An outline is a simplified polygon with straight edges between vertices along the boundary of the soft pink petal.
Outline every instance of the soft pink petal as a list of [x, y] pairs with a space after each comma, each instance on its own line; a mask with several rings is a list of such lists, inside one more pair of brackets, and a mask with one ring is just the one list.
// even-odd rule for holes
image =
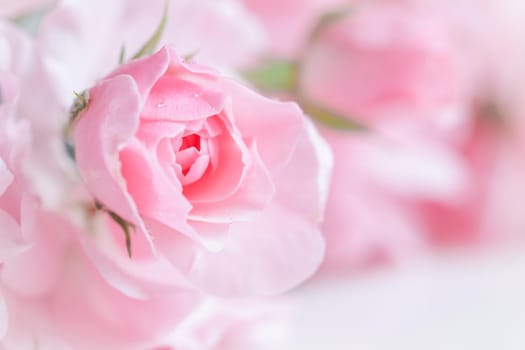
[[[325, 206], [328, 194], [331, 177], [333, 162], [332, 152], [326, 142], [321, 137], [311, 122], [305, 122], [305, 126], [297, 144], [293, 154], [288, 164], [275, 173], [273, 180], [276, 186], [277, 201], [286, 208], [295, 212], [310, 220], [313, 225], [319, 224], [324, 217]], [[304, 175], [309, 173], [309, 177]]]
[[22, 236], [20, 230], [18, 223], [8, 214], [4, 211], [0, 209], [0, 262], [4, 263], [8, 260], [12, 260], [14, 255], [15, 256], [19, 254], [24, 250], [27, 249], [27, 245]]
[[232, 195], [221, 201], [209, 203], [205, 202], [200, 202], [193, 203], [193, 208], [189, 216], [190, 220], [213, 223], [229, 223], [247, 220], [268, 205], [273, 198], [275, 190], [272, 180], [260, 158], [255, 144], [253, 144], [251, 150], [253, 162], [248, 168], [246, 173], [241, 181], [239, 189]]
[[142, 113], [142, 118], [147, 119], [186, 122], [207, 118], [217, 114], [222, 110], [224, 103], [224, 95], [219, 91], [215, 91], [204, 86], [183, 80], [182, 73], [170, 71], [156, 82], [148, 97]]
[[80, 114], [74, 126], [73, 135], [75, 147], [77, 166], [88, 188], [95, 198], [108, 208], [130, 222], [134, 223], [145, 232], [133, 200], [127, 192], [125, 181], [121, 174], [118, 152], [133, 136], [138, 128], [140, 107], [140, 99], [135, 82], [128, 76], [118, 76], [104, 81], [90, 90], [90, 98], [88, 107]]
[[244, 138], [255, 140], [262, 159], [271, 174], [277, 169], [285, 165], [293, 151], [304, 124], [303, 113], [295, 103], [285, 103], [268, 99], [231, 80], [225, 79], [220, 83], [225, 92], [232, 96], [232, 109], [235, 122]]
[[151, 156], [141, 143], [134, 141], [120, 152], [120, 158], [122, 165], [122, 174], [126, 181], [127, 189], [135, 202], [141, 215], [156, 220], [169, 226], [176, 230], [184, 232], [188, 230], [186, 218], [191, 209], [191, 205], [183, 195], [181, 184], [170, 179]]
[[[165, 294], [178, 289], [187, 284], [179, 273], [174, 269], [173, 265], [158, 256], [152, 256], [148, 244], [142, 236], [132, 235], [132, 245], [133, 259], [129, 258], [125, 249], [125, 244], [120, 245], [115, 236], [119, 238], [123, 236], [121, 229], [108, 218], [108, 229], [117, 232], [110, 232], [99, 226], [99, 234], [95, 236], [86, 234], [86, 232], [79, 230], [74, 230], [80, 246], [88, 259], [108, 285], [130, 298], [142, 300], [146, 300], [153, 296]], [[142, 254], [141, 249], [147, 252]]]
[[129, 62], [120, 66], [110, 74], [107, 78], [116, 77], [119, 75], [128, 75], [132, 77], [136, 84], [141, 95], [143, 104], [145, 103], [152, 88], [166, 71], [170, 61], [170, 56], [169, 51], [165, 48], [163, 48], [152, 55]]
[[[265, 212], [248, 222], [238, 222], [231, 225], [228, 240], [223, 249], [217, 252], [208, 251], [201, 248], [197, 248], [192, 264], [184, 271], [196, 285], [210, 293], [223, 296], [264, 295], [271, 295], [280, 293], [295, 286], [313, 274], [322, 260], [324, 249], [324, 244], [320, 233], [316, 228], [299, 216], [281, 207], [271, 205]], [[176, 247], [166, 246], [164, 252], [169, 260], [176, 261], [177, 255]]]
[[195, 306], [199, 300], [199, 293], [183, 288], [142, 300], [128, 297], [108, 285], [85, 259], [81, 254], [70, 254], [67, 267], [59, 286], [50, 301], [53, 319], [66, 339], [73, 344], [75, 349], [96, 349], [109, 348], [116, 349], [145, 348], [148, 342], [165, 334], [176, 326]]
[[68, 235], [72, 234], [73, 229], [64, 219], [55, 214], [49, 214], [42, 212], [24, 212], [22, 217], [23, 223], [24, 236], [32, 238], [26, 245], [26, 249], [12, 258], [5, 261], [0, 274], [3, 283], [19, 295], [29, 297], [41, 296], [53, 289], [63, 269], [64, 249], [66, 245]]
[[213, 140], [217, 146], [217, 153], [211, 161], [214, 160], [218, 163], [215, 168], [210, 166], [201, 178], [196, 182], [185, 187], [184, 194], [191, 203], [210, 202], [217, 202], [229, 197], [237, 191], [247, 170], [251, 161], [249, 152], [240, 136], [228, 130], [226, 130], [222, 135], [218, 136]]

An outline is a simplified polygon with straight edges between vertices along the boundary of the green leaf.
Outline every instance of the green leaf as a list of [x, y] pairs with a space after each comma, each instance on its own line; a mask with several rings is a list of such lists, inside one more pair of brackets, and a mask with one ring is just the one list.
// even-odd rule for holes
[[166, 0], [163, 12], [163, 15], [159, 24], [157, 28], [151, 37], [142, 47], [136, 54], [132, 56], [132, 59], [136, 59], [154, 53], [164, 31], [166, 25], [168, 14], [168, 0]]
[[327, 127], [334, 129], [346, 131], [364, 131], [368, 128], [354, 119], [346, 117], [319, 106], [314, 105], [309, 103], [302, 103], [301, 106], [306, 114], [312, 118], [315, 121]]
[[243, 72], [243, 76], [261, 90], [276, 91], [293, 91], [296, 87], [298, 70], [297, 63], [283, 60], [269, 60], [260, 67]]

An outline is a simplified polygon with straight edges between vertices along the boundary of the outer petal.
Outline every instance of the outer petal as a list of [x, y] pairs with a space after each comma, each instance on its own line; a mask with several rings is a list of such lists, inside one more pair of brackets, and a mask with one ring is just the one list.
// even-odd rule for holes
[[107, 77], [109, 78], [116, 77], [119, 75], [130, 75], [135, 80], [143, 102], [144, 102], [154, 85], [166, 71], [170, 62], [170, 54], [168, 48], [162, 48], [153, 55], [132, 61], [126, 64], [120, 66]]
[[273, 173], [288, 162], [294, 149], [299, 136], [302, 131], [304, 121], [302, 112], [295, 103], [285, 103], [268, 99], [229, 79], [223, 79], [219, 86], [228, 94], [232, 96], [232, 107], [235, 123], [244, 138], [254, 139], [262, 159], [269, 171]]
[[277, 201], [282, 205], [290, 210], [300, 214], [305, 218], [308, 218], [313, 225], [319, 224], [324, 216], [324, 211], [329, 189], [333, 163], [332, 153], [328, 145], [320, 136], [311, 122], [305, 121], [304, 128], [289, 163], [275, 174], [274, 181], [276, 185]]
[[101, 82], [90, 90], [90, 100], [87, 108], [79, 115], [73, 131], [77, 166], [89, 190], [96, 199], [128, 221], [133, 222], [147, 234], [132, 198], [127, 192], [125, 181], [122, 177], [118, 155], [119, 150], [132, 138], [138, 128], [141, 100], [135, 83], [130, 76], [121, 75]]
[[175, 73], [163, 76], [157, 81], [148, 97], [147, 102], [142, 113], [143, 119], [165, 120], [185, 122], [206, 118], [217, 114], [222, 110], [224, 103], [224, 95], [220, 92], [211, 90], [201, 85], [197, 85], [179, 78]]
[[[229, 239], [226, 243], [224, 249], [218, 252], [212, 252], [197, 248], [193, 261], [186, 272], [191, 281], [204, 290], [211, 293], [222, 296], [271, 295], [283, 292], [295, 286], [313, 274], [321, 262], [324, 250], [324, 243], [320, 233], [315, 227], [301, 217], [275, 204], [259, 216], [247, 222], [232, 223]], [[164, 252], [170, 260], [177, 259], [177, 252], [173, 250]]]
[[50, 302], [54, 321], [75, 349], [133, 349], [146, 348], [147, 343], [165, 334], [176, 326], [194, 307], [199, 300], [199, 292], [181, 288], [169, 293], [140, 300], [128, 297], [108, 285], [78, 251], [73, 251], [69, 257], [66, 272]]
[[30, 243], [26, 243], [26, 249], [12, 258], [7, 260], [4, 264], [0, 275], [3, 283], [18, 295], [24, 297], [42, 296], [53, 288], [63, 270], [64, 252], [68, 236], [72, 230], [71, 225], [67, 224], [64, 219], [58, 216], [43, 212], [24, 204], [24, 209], [22, 213], [22, 228], [24, 236], [28, 238]]

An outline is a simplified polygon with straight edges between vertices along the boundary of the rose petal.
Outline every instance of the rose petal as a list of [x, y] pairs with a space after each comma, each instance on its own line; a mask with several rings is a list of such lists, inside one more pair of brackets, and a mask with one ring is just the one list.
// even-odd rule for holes
[[130, 298], [108, 285], [77, 250], [70, 254], [66, 270], [58, 288], [50, 301], [53, 320], [61, 330], [63, 334], [75, 349], [119, 349], [146, 348], [147, 343], [174, 328], [193, 309], [200, 299], [200, 294], [193, 290], [182, 288], [173, 290], [169, 293], [151, 297], [145, 300]]
[[181, 79], [181, 76], [166, 74], [157, 81], [148, 97], [142, 113], [142, 118], [147, 119], [159, 120], [182, 121], [187, 122], [206, 118], [218, 114], [224, 106], [224, 95], [216, 91], [210, 89]]
[[[314, 225], [319, 223], [324, 218], [324, 211], [329, 189], [333, 163], [333, 158], [332, 153], [327, 143], [321, 137], [316, 130], [312, 123], [307, 121], [289, 163], [276, 173], [273, 180], [276, 186], [277, 200], [279, 203], [289, 209], [301, 214], [305, 218], [309, 218]], [[312, 174], [309, 176], [304, 176], [304, 174]]]
[[247, 169], [246, 173], [241, 181], [239, 188], [234, 194], [219, 202], [207, 203], [209, 202], [194, 202], [192, 211], [189, 216], [190, 220], [212, 223], [231, 223], [237, 221], [244, 221], [266, 207], [274, 197], [275, 189], [271, 177], [268, 173], [258, 154], [257, 146], [253, 143], [251, 149], [251, 153], [253, 162]]
[[63, 268], [64, 250], [67, 241], [66, 237], [71, 234], [71, 226], [64, 222], [64, 219], [56, 215], [47, 214], [43, 212], [24, 212], [22, 218], [23, 224], [24, 236], [32, 238], [30, 244], [26, 244], [26, 249], [22, 252], [4, 262], [1, 274], [2, 282], [19, 295], [27, 297], [41, 296], [53, 288]]
[[295, 103], [285, 103], [268, 99], [231, 80], [225, 79], [220, 82], [224, 91], [232, 96], [232, 113], [235, 119], [235, 123], [244, 138], [255, 140], [263, 162], [271, 173], [286, 164], [292, 153], [304, 123], [303, 114]]
[[118, 156], [119, 149], [131, 139], [138, 128], [140, 107], [140, 97], [135, 82], [128, 76], [121, 75], [101, 82], [90, 90], [90, 98], [88, 107], [80, 114], [74, 126], [73, 133], [77, 165], [89, 190], [96, 199], [126, 220], [137, 225], [146, 236], [154, 251], [154, 247], [139, 215], [133, 200], [126, 191], [126, 184], [120, 172], [120, 164]]
[[[272, 295], [282, 292], [295, 286], [313, 274], [322, 260], [324, 249], [323, 238], [318, 230], [299, 216], [277, 205], [273, 205], [259, 216], [247, 222], [238, 222], [231, 225], [228, 241], [220, 252], [213, 252], [196, 248], [195, 257], [190, 267], [185, 271], [190, 279], [198, 286], [210, 293], [225, 296], [262, 295]], [[171, 247], [166, 247], [165, 253], [170, 260], [177, 262], [176, 251]]]
[[184, 188], [184, 194], [191, 203], [212, 202], [220, 201], [230, 196], [238, 190], [242, 179], [245, 175], [251, 161], [249, 152], [240, 136], [233, 132], [226, 132], [214, 138], [214, 143], [217, 145], [216, 154], [213, 158], [217, 161], [216, 167], [209, 167], [199, 181], [189, 185]]
[[182, 193], [182, 187], [180, 183], [172, 181], [160, 167], [158, 163], [153, 160], [148, 152], [143, 145], [136, 141], [131, 143], [119, 153], [122, 165], [122, 175], [126, 180], [127, 190], [134, 200], [141, 215], [154, 219], [174, 229], [185, 233], [192, 230], [188, 227], [186, 220], [187, 215], [192, 207]]
[[11, 259], [25, 249], [27, 249], [27, 246], [24, 241], [22, 237], [18, 223], [8, 214], [4, 211], [0, 209], [0, 262], [4, 262], [4, 266], [6, 261]]
[[170, 61], [170, 56], [169, 52], [166, 48], [162, 48], [153, 55], [129, 62], [120, 66], [107, 77], [109, 78], [116, 77], [120, 75], [130, 75], [136, 83], [140, 93], [142, 103], [145, 104], [147, 98], [150, 93], [150, 91], [167, 69]]

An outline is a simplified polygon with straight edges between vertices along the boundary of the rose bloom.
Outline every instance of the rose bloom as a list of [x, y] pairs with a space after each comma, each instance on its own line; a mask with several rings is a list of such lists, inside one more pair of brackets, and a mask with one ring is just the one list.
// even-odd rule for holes
[[74, 122], [73, 133], [77, 166], [88, 189], [99, 203], [136, 227], [140, 234], [132, 236], [134, 259], [151, 259], [153, 253], [162, 254], [196, 285], [206, 291], [222, 295], [269, 294], [281, 292], [292, 287], [312, 274], [322, 260], [323, 244], [318, 225], [322, 217], [331, 159], [329, 151], [296, 105], [269, 100], [203, 66], [183, 61], [167, 46], [151, 56], [124, 64], [89, 90], [89, 103]]

